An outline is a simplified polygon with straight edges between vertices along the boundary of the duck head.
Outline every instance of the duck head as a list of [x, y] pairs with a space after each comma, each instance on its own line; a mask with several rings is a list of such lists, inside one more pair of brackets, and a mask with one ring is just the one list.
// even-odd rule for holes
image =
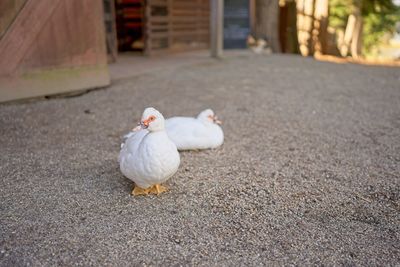
[[209, 109], [205, 109], [207, 110], [202, 111], [197, 117], [200, 121], [213, 123], [218, 124], [222, 124], [222, 123], [214, 113], [213, 110]]
[[151, 132], [164, 130], [165, 128], [165, 120], [162, 114], [157, 110], [151, 107], [145, 109], [142, 115], [142, 117], [138, 127], [142, 129], [146, 129], [150, 131]]

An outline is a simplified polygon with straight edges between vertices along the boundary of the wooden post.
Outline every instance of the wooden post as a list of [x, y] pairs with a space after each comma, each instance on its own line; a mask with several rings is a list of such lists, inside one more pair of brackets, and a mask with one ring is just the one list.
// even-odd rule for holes
[[223, 16], [224, 12], [223, 11], [223, 7], [224, 1], [222, 0], [210, 0], [211, 14], [211, 20], [210, 24], [211, 28], [211, 56], [216, 58], [220, 58], [222, 56], [223, 50]]
[[328, 0], [315, 0], [314, 13], [314, 18], [312, 34], [312, 39], [313, 49], [314, 55], [326, 54], [327, 46], [327, 30], [328, 26], [329, 8], [329, 4]]
[[249, 3], [250, 22], [250, 32], [253, 37], [255, 36], [256, 28], [256, 0], [250, 0]]
[[150, 36], [152, 31], [151, 29], [152, 25], [150, 19], [151, 21], [151, 1], [145, 1], [144, 8], [144, 30], [143, 28], [144, 36], [144, 44], [145, 42], [144, 49], [144, 53], [146, 56], [150, 56], [152, 51], [152, 44]]
[[116, 62], [118, 53], [117, 33], [116, 30], [116, 17], [115, 4], [114, 0], [103, 0], [104, 12], [104, 19], [106, 27], [105, 29], [106, 33], [106, 43], [108, 58], [108, 63]]

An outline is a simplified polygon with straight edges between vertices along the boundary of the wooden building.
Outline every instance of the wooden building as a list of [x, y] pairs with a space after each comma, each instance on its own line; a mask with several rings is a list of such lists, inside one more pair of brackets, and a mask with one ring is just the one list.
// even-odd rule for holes
[[153, 0], [147, 2], [146, 15], [146, 21], [145, 30], [147, 38], [145, 40], [146, 44], [145, 49], [148, 55], [167, 49], [170, 51], [177, 51], [197, 49], [204, 49], [209, 47], [209, 16], [210, 12], [209, 7], [209, 0], [168, 0], [158, 1]]
[[0, 0], [0, 101], [6, 101], [30, 97], [61, 93], [72, 91], [107, 86], [110, 82], [108, 71], [103, 19], [103, 7], [101, 1], [95, 0]]
[[119, 52], [128, 50], [141, 51], [148, 55], [155, 55], [159, 53], [182, 51], [186, 51], [196, 49], [205, 49], [209, 47], [210, 26], [209, 21], [210, 8], [209, 4], [210, 0], [115, 0], [116, 27], [118, 39]]
[[151, 56], [161, 53], [209, 48], [210, 34], [210, 11], [209, 0], [53, 0], [0, 0], [0, 102], [24, 98], [54, 94], [106, 86], [110, 84], [110, 80], [107, 64], [116, 60], [118, 51], [135, 50]]
[[[133, 50], [152, 57], [162, 53], [166, 53], [210, 48], [212, 31], [221, 51], [223, 37], [228, 44], [234, 44], [232, 48], [245, 47], [245, 37], [250, 32], [251, 22], [251, 7], [255, 0], [226, 0], [225, 5], [229, 11], [225, 19], [225, 30], [222, 26], [224, 22], [222, 0], [72, 0], [0, 0], [0, 102], [31, 97], [48, 95], [108, 86], [110, 81], [107, 63], [116, 61], [118, 52]], [[218, 15], [213, 19], [209, 18], [213, 12]], [[218, 30], [213, 32], [213, 28]]]

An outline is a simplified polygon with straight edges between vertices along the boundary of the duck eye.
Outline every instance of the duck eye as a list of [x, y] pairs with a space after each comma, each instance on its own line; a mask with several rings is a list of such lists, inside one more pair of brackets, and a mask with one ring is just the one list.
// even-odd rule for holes
[[150, 120], [153, 121], [156, 119], [155, 116], [150, 116]]

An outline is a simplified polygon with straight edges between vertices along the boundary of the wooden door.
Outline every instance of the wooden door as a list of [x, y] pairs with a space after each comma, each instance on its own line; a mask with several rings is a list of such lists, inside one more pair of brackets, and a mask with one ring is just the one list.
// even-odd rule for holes
[[53, 94], [105, 86], [109, 84], [110, 80], [107, 65], [102, 2], [97, 0], [1, 0], [1, 8], [5, 7], [9, 10], [13, 10], [13, 18], [1, 21], [0, 50], [0, 101], [5, 101], [30, 97]]

